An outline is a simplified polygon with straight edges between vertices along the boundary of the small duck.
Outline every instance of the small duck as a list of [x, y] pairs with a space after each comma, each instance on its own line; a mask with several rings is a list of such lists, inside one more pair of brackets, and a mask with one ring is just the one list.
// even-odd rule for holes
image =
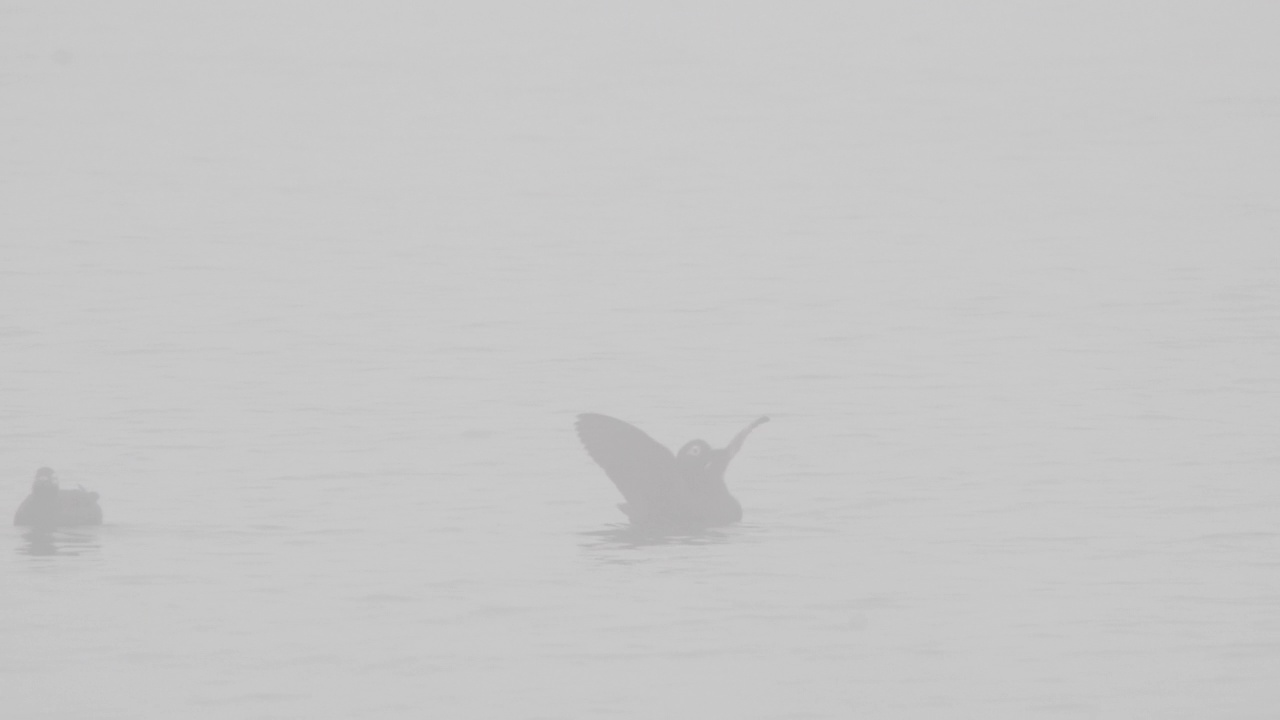
[[50, 527], [96, 525], [102, 524], [102, 511], [98, 503], [98, 493], [88, 491], [81, 487], [74, 489], [61, 489], [51, 468], [43, 467], [37, 470], [31, 493], [22, 503], [15, 514], [14, 524], [18, 526]]
[[628, 516], [632, 525], [670, 529], [700, 529], [731, 524], [742, 520], [742, 506], [727, 490], [724, 477], [727, 467], [753, 429], [769, 420], [767, 416], [759, 417], [744, 429], [723, 449], [715, 449], [701, 439], [689, 441], [675, 454], [638, 428], [624, 421], [600, 414], [579, 414], [576, 424], [577, 434], [590, 456], [606, 473], [627, 501], [617, 506]]

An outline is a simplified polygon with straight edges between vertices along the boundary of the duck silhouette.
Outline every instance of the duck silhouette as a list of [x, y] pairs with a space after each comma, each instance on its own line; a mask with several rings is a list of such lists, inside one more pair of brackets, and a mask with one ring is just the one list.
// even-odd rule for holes
[[102, 521], [102, 510], [98, 503], [98, 493], [88, 491], [81, 487], [76, 489], [61, 489], [51, 468], [43, 467], [37, 470], [31, 493], [20, 505], [15, 515], [14, 524], [18, 526], [30, 526], [40, 528], [92, 525], [100, 525]]
[[579, 414], [576, 424], [578, 436], [591, 457], [605, 472], [627, 501], [618, 506], [628, 517], [633, 526], [678, 529], [700, 529], [735, 523], [742, 519], [742, 506], [728, 491], [724, 477], [728, 464], [740, 450], [747, 436], [753, 429], [769, 420], [766, 415], [758, 418], [737, 434], [725, 448], [715, 449], [702, 439], [689, 441], [675, 454], [638, 428], [624, 421], [601, 414]]

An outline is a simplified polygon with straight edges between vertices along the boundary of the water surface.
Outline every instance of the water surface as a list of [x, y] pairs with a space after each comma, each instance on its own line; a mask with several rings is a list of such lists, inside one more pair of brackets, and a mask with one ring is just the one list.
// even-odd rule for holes
[[[757, 9], [703, 4], [453, 9], [382, 3], [345, 9], [300, 3], [224, 3], [206, 8], [14, 2], [0, 9], [0, 508], [16, 508], [42, 464], [102, 494], [106, 525], [44, 534], [1, 528], [0, 705], [21, 718], [670, 717], [1266, 718], [1274, 713], [1280, 646], [1280, 410], [1280, 322], [1274, 12], [1160, 7], [1159, 19], [1071, 8]], [[572, 418], [589, 410], [626, 418], [672, 448], [698, 436], [720, 446], [754, 416], [770, 414], [729, 469], [745, 522], [698, 535], [652, 538], [628, 531], [610, 483], [576, 443]]]

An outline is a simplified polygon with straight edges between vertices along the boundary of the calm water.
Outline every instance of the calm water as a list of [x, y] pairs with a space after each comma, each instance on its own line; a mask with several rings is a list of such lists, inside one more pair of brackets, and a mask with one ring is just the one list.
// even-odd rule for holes
[[[689, 5], [428, 11], [404, 3], [322, 10], [311, 4], [224, 3], [207, 8], [15, 2], [0, 4], [0, 507], [12, 513], [41, 464], [102, 494], [106, 525], [45, 536], [0, 528], [0, 709], [17, 718], [676, 717], [1269, 718], [1280, 705], [1280, 404], [1280, 194], [1274, 10], [1224, 17], [1207, 9], [1115, 17], [1068, 9], [760, 10]], [[769, 414], [730, 468], [729, 484], [747, 511], [743, 524], [691, 537], [639, 538], [626, 533], [617, 493], [577, 444], [572, 418], [589, 410], [628, 418], [671, 447], [698, 436], [720, 446], [756, 415]]]

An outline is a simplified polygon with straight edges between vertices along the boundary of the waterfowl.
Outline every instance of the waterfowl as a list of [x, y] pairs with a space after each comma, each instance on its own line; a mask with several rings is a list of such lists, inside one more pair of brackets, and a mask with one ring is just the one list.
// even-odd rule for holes
[[702, 439], [689, 441], [675, 454], [638, 428], [624, 421], [601, 414], [579, 414], [576, 424], [577, 434], [591, 458], [602, 468], [627, 501], [618, 505], [634, 526], [687, 529], [698, 529], [730, 524], [741, 521], [742, 506], [728, 491], [724, 478], [728, 464], [739, 451], [748, 434], [756, 427], [768, 421], [767, 415], [758, 418], [737, 434], [725, 448], [715, 449]]
[[100, 525], [102, 521], [102, 511], [98, 503], [98, 493], [88, 491], [81, 487], [74, 489], [61, 489], [51, 468], [43, 467], [37, 470], [31, 493], [20, 505], [15, 515], [14, 524], [18, 526], [53, 527], [67, 526]]

